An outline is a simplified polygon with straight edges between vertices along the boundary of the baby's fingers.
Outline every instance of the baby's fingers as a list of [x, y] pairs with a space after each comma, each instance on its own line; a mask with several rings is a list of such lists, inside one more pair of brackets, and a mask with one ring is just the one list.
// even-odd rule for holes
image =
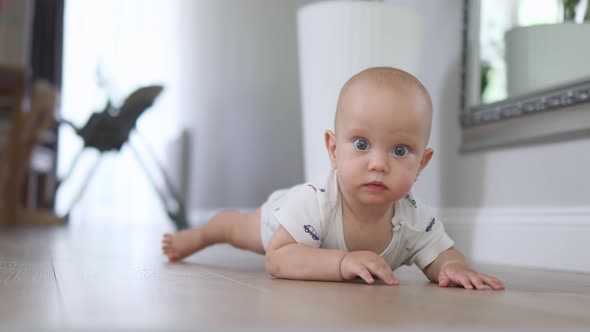
[[449, 287], [451, 284], [451, 279], [443, 272], [441, 272], [438, 278], [440, 288], [441, 287]]
[[446, 287], [455, 285], [464, 287], [466, 289], [474, 289], [470, 279], [466, 274], [460, 273], [455, 273], [451, 274], [442, 272], [439, 276], [439, 287]]
[[373, 275], [384, 281], [386, 283], [390, 285], [395, 285], [399, 284], [399, 280], [395, 277], [390, 267], [384, 263], [384, 264], [373, 265], [371, 264], [368, 265], [367, 268], [371, 273]]
[[486, 288], [480, 274], [475, 274], [474, 275], [470, 275], [471, 284], [478, 290], [482, 290], [486, 289]]
[[371, 284], [375, 283], [374, 282], [374, 279], [368, 269], [361, 265], [360, 264], [359, 269], [356, 273], [359, 277], [363, 279], [366, 283]]
[[473, 289], [473, 286], [471, 280], [467, 275], [463, 274], [460, 274], [456, 276], [455, 281], [457, 284], [461, 285], [466, 289]]
[[492, 289], [497, 290], [502, 290], [505, 288], [504, 287], [503, 283], [499, 280], [495, 278], [484, 274], [480, 274], [480, 276], [483, 282], [484, 283], [492, 288]]

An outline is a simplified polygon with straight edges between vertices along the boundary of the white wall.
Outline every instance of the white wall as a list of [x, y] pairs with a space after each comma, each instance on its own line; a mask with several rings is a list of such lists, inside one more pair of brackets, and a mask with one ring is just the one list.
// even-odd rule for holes
[[179, 58], [182, 74], [181, 110], [184, 122], [191, 132], [191, 146], [190, 185], [188, 203], [190, 211], [228, 207], [254, 207], [262, 204], [273, 190], [303, 181], [300, 99], [296, 30], [296, 9], [310, 1], [302, 0], [293, 1], [253, 0], [247, 1], [218, 0], [214, 1], [182, 1], [182, 16], [180, 36], [186, 45]]

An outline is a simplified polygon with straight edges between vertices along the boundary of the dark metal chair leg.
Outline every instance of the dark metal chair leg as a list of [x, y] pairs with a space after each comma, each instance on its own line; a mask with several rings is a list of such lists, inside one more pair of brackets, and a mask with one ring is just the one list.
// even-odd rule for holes
[[169, 201], [163, 191], [158, 186], [144, 159], [130, 140], [128, 145], [131, 149], [151, 184], [158, 195], [168, 215], [175, 225], [178, 231], [189, 227], [184, 207], [184, 205], [175, 192], [171, 184], [163, 167], [159, 164], [154, 155], [153, 159], [156, 164], [158, 164], [158, 168], [162, 176], [165, 180], [166, 185], [175, 206], [171, 207]]
[[91, 180], [101, 160], [101, 155], [99, 155], [97, 160], [94, 163], [91, 169], [85, 179], [77, 194], [74, 198], [70, 205], [65, 214], [65, 219], [69, 221], [69, 219], [71, 212], [82, 196]]

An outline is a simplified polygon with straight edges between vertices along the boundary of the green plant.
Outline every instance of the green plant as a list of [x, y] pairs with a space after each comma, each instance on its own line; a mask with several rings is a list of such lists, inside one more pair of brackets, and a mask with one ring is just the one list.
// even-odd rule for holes
[[[575, 21], [578, 7], [580, 0], [563, 0], [563, 18], [564, 22], [568, 22]], [[590, 21], [590, 5], [588, 5], [586, 9], [586, 11], [583, 18], [583, 21]]]

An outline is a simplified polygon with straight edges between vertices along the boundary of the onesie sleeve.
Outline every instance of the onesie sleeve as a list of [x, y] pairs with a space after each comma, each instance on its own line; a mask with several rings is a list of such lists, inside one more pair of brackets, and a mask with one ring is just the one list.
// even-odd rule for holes
[[429, 208], [413, 200], [416, 205], [414, 219], [409, 225], [411, 235], [409, 236], [411, 252], [406, 262], [407, 266], [415, 263], [420, 269], [424, 269], [437, 258], [440, 253], [452, 247], [454, 244], [453, 240], [446, 234], [443, 224], [438, 218], [434, 216]]
[[319, 248], [323, 237], [322, 219], [318, 199], [318, 188], [311, 184], [302, 184], [289, 190], [274, 209], [273, 214], [277, 220], [289, 233], [298, 243], [312, 247]]

